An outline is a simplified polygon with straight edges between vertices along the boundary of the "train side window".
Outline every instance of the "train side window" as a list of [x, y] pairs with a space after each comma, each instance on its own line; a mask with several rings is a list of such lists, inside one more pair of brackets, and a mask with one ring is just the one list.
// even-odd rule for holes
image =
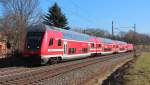
[[76, 52], [76, 48], [69, 48], [69, 52], [67, 53], [71, 54], [75, 54]]
[[92, 43], [91, 46], [91, 48], [94, 48], [94, 43]]
[[76, 53], [76, 49], [74, 48], [72, 48], [72, 54]]
[[68, 53], [71, 54], [72, 50], [73, 49], [69, 48]]
[[62, 40], [60, 38], [58, 41], [58, 46], [61, 46], [62, 44]]
[[53, 38], [50, 38], [49, 45], [50, 46], [54, 45], [53, 44]]
[[99, 44], [98, 47], [101, 47], [101, 44]]
[[88, 51], [88, 48], [82, 48], [82, 52], [85, 53], [89, 52]]
[[76, 53], [76, 48], [74, 48], [74, 52], [72, 53]]

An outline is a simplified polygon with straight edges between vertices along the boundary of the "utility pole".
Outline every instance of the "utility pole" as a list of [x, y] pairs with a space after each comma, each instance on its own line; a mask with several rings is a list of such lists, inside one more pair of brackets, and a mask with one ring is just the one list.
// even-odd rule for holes
[[136, 33], [136, 25], [135, 23], [133, 28], [135, 33]]
[[112, 20], [112, 40], [114, 37], [114, 22]]
[[134, 43], [134, 48], [133, 49], [134, 53], [134, 57], [136, 57], [136, 50], [135, 46], [136, 42], [136, 25], [135, 23], [133, 27], [134, 33], [134, 37], [133, 35]]

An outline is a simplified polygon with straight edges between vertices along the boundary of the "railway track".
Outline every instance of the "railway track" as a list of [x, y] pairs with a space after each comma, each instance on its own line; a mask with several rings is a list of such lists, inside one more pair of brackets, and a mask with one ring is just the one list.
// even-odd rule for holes
[[16, 67], [10, 67], [6, 68], [2, 68], [1, 67], [0, 72], [4, 72], [10, 70], [16, 69]]
[[64, 73], [74, 70], [84, 67], [89, 66], [87, 65], [95, 64], [99, 62], [106, 62], [108, 60], [113, 59], [119, 57], [126, 56], [124, 55], [128, 55], [131, 53], [125, 53], [121, 54], [118, 54], [107, 56], [96, 57], [84, 59], [81, 60], [68, 62], [57, 64], [52, 65], [48, 66], [39, 67], [25, 71], [20, 72], [16, 72], [9, 74], [8, 73], [4, 75], [1, 75], [0, 73], [0, 84], [9, 85], [14, 85], [12, 84], [16, 85], [16, 84], [18, 85], [22, 84], [20, 85], [31, 84], [38, 84], [40, 82], [45, 81], [43, 80], [48, 79], [58, 75]]
[[23, 72], [31, 70], [31, 68], [19, 67], [20, 68], [15, 67], [14, 68], [10, 68], [4, 69], [1, 71], [0, 69], [0, 76], [5, 76], [10, 74]]

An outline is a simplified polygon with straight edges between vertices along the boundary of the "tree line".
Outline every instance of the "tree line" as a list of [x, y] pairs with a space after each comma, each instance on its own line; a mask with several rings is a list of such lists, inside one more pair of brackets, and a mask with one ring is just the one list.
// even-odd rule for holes
[[136, 33], [132, 30], [127, 31], [129, 32], [120, 32], [116, 35], [112, 37], [112, 34], [109, 32], [105, 30], [100, 29], [96, 28], [98, 29], [94, 29], [90, 28], [90, 29], [83, 30], [82, 32], [86, 34], [92, 34], [94, 36], [102, 37], [111, 39], [115, 40], [124, 41], [130, 43], [136, 44], [149, 45], [150, 43], [150, 35], [136, 32]]

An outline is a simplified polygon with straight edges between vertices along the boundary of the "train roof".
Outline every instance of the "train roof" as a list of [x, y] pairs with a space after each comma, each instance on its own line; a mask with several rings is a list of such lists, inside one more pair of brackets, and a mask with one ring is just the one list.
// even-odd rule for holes
[[121, 41], [117, 41], [118, 44], [128, 44], [125, 42]]
[[113, 40], [106, 38], [99, 37], [99, 39], [100, 39], [102, 43], [111, 44], [113, 43]]
[[104, 42], [105, 43], [112, 44], [113, 42], [113, 40], [105, 38], [104, 39], [103, 43]]
[[[89, 35], [76, 32], [63, 29], [60, 29], [56, 27], [45, 25], [41, 24], [43, 25], [39, 25], [31, 26], [29, 27], [28, 32], [32, 32], [30, 31], [34, 32], [34, 31], [38, 32], [36, 31], [41, 32], [45, 32], [43, 31], [51, 29], [58, 30], [63, 34], [65, 40], [66, 39], [72, 39], [82, 41], [90, 41], [90, 38], [96, 38], [93, 36], [89, 36]], [[97, 37], [102, 43], [111, 44], [115, 41], [107, 38]], [[118, 41], [114, 40], [119, 44], [128, 44], [126, 42], [120, 41]]]
[[45, 28], [59, 30], [63, 35], [65, 40], [66, 39], [72, 39], [82, 41], [89, 41], [91, 37], [91, 36], [84, 34], [72, 31], [61, 29], [60, 29], [56, 27], [50, 26], [45, 26], [47, 27]]
[[32, 25], [28, 27], [27, 32], [45, 32], [46, 29], [44, 24], [39, 24], [37, 25]]

